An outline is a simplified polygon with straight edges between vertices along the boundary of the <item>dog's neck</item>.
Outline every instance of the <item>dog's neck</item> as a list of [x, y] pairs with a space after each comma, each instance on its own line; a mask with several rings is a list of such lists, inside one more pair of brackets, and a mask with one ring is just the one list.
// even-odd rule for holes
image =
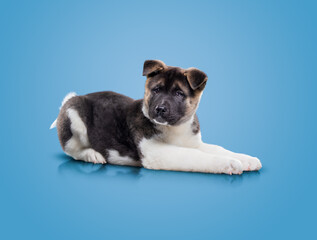
[[194, 115], [192, 115], [190, 119], [183, 123], [182, 124], [173, 126], [169, 125], [160, 125], [156, 124], [156, 128], [161, 132], [156, 137], [157, 140], [166, 143], [183, 147], [189, 147], [193, 148], [198, 147], [198, 146], [201, 141], [201, 134], [200, 132], [196, 133], [194, 133], [193, 129]]

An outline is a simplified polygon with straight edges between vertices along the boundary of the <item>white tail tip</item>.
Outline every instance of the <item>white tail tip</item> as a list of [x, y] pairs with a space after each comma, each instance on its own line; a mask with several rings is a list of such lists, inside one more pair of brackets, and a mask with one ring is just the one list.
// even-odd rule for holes
[[62, 107], [67, 101], [73, 97], [77, 96], [78, 95], [74, 92], [69, 92], [71, 93], [68, 93], [65, 97], [62, 102], [62, 104], [60, 108], [61, 110]]
[[52, 129], [56, 127], [57, 119], [51, 124], [50, 129]]

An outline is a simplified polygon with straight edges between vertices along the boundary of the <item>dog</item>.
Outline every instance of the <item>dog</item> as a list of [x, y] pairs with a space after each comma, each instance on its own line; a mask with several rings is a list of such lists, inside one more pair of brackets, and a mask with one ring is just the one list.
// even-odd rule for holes
[[195, 68], [184, 69], [177, 67], [168, 66], [160, 60], [145, 60], [143, 68], [143, 74], [146, 78], [144, 99], [136, 100], [114, 92], [107, 91], [78, 96], [74, 93], [68, 94], [63, 101], [58, 117], [50, 128], [57, 127], [59, 141], [65, 153], [75, 159], [93, 163], [124, 165], [142, 167], [149, 169], [198, 172], [224, 174], [240, 174], [244, 171], [258, 171], [262, 166], [258, 158], [238, 153], [234, 153], [216, 145], [207, 144], [202, 142], [199, 122], [196, 113], [202, 94], [207, 82], [207, 74]]

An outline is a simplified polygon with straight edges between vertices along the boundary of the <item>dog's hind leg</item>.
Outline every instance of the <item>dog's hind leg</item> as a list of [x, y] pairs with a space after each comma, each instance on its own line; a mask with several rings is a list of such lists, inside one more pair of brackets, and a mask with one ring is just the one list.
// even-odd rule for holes
[[[79, 115], [77, 110], [71, 107], [71, 104], [67, 104], [69, 105], [62, 108], [59, 116], [57, 120], [57, 128], [59, 137], [63, 148], [66, 154], [69, 155], [75, 159], [94, 163], [102, 163], [102, 164], [106, 163], [105, 158], [98, 152], [91, 148], [88, 138], [86, 125], [85, 124]], [[76, 101], [76, 99], [73, 100]]]

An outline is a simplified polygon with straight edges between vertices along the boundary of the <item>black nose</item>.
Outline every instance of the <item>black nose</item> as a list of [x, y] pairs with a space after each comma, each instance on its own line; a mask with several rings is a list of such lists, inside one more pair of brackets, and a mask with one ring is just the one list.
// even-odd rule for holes
[[155, 109], [157, 114], [160, 115], [162, 115], [167, 112], [167, 108], [164, 106], [157, 106]]

